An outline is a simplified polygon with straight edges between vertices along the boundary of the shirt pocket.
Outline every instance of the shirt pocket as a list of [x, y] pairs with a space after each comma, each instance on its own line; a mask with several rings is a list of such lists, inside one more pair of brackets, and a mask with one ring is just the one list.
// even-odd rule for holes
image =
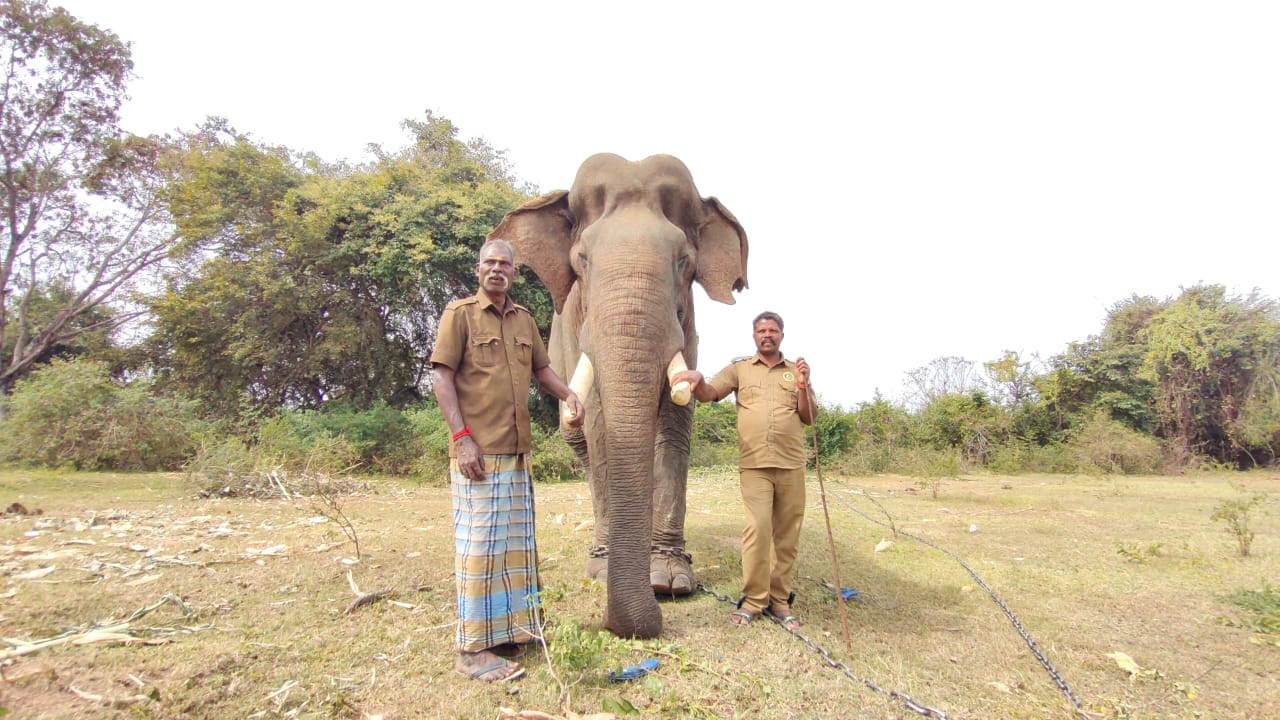
[[471, 352], [475, 365], [482, 367], [492, 367], [497, 365], [499, 359], [503, 354], [501, 338], [490, 335], [476, 335], [471, 337]]
[[737, 400], [739, 404], [745, 407], [751, 407], [759, 403], [763, 399], [764, 389], [762, 385], [757, 384], [755, 385], [745, 385], [738, 388], [737, 393]]
[[531, 363], [532, 355], [532, 341], [531, 337], [517, 335], [515, 339], [515, 346], [516, 356], [519, 362], [523, 365]]
[[798, 389], [795, 380], [788, 381], [781, 379], [778, 382], [778, 396], [783, 404], [793, 408], [797, 407], [798, 397]]

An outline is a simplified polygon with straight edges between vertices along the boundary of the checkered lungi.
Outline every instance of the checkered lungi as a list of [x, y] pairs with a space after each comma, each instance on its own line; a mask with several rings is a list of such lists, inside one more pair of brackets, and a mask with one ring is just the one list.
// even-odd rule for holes
[[533, 642], [537, 628], [537, 594], [540, 589], [537, 568], [533, 486], [525, 455], [484, 455], [486, 478], [484, 482], [473, 482], [459, 471], [456, 458], [450, 461], [451, 492], [454, 518], [455, 572], [459, 621], [457, 635], [458, 650], [474, 652], [505, 643]]

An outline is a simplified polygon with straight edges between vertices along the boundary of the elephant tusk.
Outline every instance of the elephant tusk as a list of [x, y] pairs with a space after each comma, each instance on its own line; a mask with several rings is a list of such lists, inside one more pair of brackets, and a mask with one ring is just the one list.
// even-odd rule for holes
[[[590, 390], [594, 381], [594, 372], [592, 364], [588, 356], [582, 353], [569, 383], [569, 387], [578, 397], [585, 406], [587, 394]], [[572, 411], [566, 404], [563, 408], [563, 416], [566, 421], [573, 419]]]
[[[672, 401], [677, 405], [684, 406], [690, 401], [692, 389], [689, 382], [684, 381], [675, 384], [671, 387], [670, 396]], [[677, 352], [672, 359], [667, 368], [667, 374], [669, 382], [678, 373], [688, 370], [684, 357], [682, 352]]]

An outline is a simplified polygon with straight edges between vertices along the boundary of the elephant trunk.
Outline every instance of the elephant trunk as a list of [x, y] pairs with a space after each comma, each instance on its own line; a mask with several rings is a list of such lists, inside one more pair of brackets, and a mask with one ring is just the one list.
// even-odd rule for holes
[[[620, 637], [655, 638], [662, 630], [662, 617], [650, 581], [650, 563], [656, 420], [661, 392], [665, 389], [663, 371], [670, 356], [654, 339], [662, 336], [660, 318], [651, 317], [626, 302], [622, 307], [602, 308], [593, 320], [611, 331], [606, 342], [598, 343], [594, 353], [595, 378], [604, 426], [608, 485], [609, 549], [605, 627]], [[645, 296], [639, 289], [627, 293], [628, 297]]]

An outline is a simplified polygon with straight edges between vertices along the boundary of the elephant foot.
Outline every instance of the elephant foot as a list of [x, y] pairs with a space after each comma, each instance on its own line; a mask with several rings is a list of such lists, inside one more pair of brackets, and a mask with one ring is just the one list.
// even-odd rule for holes
[[607, 583], [608, 571], [608, 551], [607, 547], [597, 547], [591, 549], [586, 566], [585, 576], [589, 579], [602, 583]]
[[693, 592], [696, 582], [692, 567], [692, 557], [681, 548], [673, 547], [656, 546], [651, 550], [650, 561], [650, 575], [651, 585], [655, 594], [675, 596], [687, 596]]

